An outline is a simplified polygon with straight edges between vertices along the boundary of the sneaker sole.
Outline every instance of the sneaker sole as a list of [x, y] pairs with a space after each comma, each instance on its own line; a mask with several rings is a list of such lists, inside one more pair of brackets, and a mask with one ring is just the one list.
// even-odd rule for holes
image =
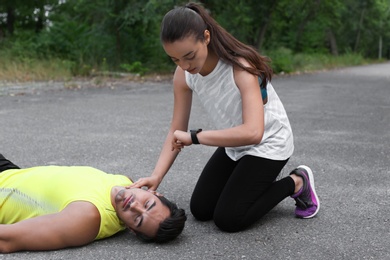
[[303, 165], [301, 165], [296, 168], [301, 168], [305, 169], [309, 176], [308, 175], [310, 183], [312, 189], [312, 193], [313, 193], [317, 202], [317, 208], [315, 212], [311, 215], [305, 217], [301, 217], [306, 219], [314, 217], [318, 212], [320, 208], [320, 202], [316, 192], [315, 187], [314, 176], [311, 169], [307, 166]]

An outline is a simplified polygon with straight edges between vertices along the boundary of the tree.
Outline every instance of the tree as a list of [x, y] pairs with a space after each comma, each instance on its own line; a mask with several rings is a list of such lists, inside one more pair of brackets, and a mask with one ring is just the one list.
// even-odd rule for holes
[[[174, 67], [164, 53], [159, 38], [160, 23], [164, 14], [178, 4], [182, 4], [183, 0], [65, 0], [0, 0], [0, 48], [12, 48], [12, 55], [34, 55], [41, 58], [56, 57], [71, 62], [76, 73], [82, 68], [88, 70], [93, 68], [108, 69], [132, 68], [134, 64], [147, 67], [153, 70], [165, 67]], [[367, 57], [375, 57], [390, 56], [390, 0], [241, 0], [202, 0], [203, 5], [220, 24], [238, 39], [256, 48], [261, 52], [280, 51], [283, 58], [296, 53], [316, 53], [337, 55], [346, 53], [355, 52]]]

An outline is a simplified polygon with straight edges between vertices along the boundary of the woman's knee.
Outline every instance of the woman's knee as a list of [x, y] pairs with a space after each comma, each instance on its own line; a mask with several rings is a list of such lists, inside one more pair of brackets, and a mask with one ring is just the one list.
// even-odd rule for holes
[[217, 214], [219, 213], [215, 212], [214, 215], [213, 219], [216, 226], [221, 230], [227, 232], [237, 232], [242, 230], [242, 226], [241, 222], [239, 218], [233, 216], [233, 214], [229, 214], [223, 213]]
[[195, 218], [196, 219], [200, 221], [207, 221], [212, 219], [213, 213], [213, 209], [207, 209], [201, 201], [196, 200], [192, 198], [190, 204], [190, 210], [192, 214]]

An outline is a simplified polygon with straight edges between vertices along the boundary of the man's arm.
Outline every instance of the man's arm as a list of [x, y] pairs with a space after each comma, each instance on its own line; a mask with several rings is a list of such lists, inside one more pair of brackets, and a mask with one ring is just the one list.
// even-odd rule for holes
[[81, 246], [92, 242], [96, 237], [99, 231], [100, 225], [100, 214], [96, 207], [91, 203], [82, 201], [78, 201], [69, 204], [65, 209], [58, 213], [47, 215], [25, 220], [11, 225], [0, 225], [0, 253], [8, 253], [27, 250], [54, 250], [68, 247]]

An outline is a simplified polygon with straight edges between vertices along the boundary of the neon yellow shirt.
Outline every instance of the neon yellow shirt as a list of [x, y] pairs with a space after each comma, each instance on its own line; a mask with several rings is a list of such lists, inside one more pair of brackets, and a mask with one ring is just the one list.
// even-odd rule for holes
[[119, 220], [111, 203], [110, 193], [113, 186], [125, 186], [132, 183], [130, 179], [123, 175], [108, 174], [95, 168], [83, 166], [41, 166], [37, 167], [22, 169], [11, 169], [0, 173], [0, 224], [11, 224], [26, 219], [38, 216], [59, 212], [63, 209], [70, 203], [76, 201], [86, 201], [90, 202], [96, 206], [101, 216], [101, 222], [99, 232], [96, 239], [101, 239], [112, 235], [120, 231], [125, 229], [124, 224]]

